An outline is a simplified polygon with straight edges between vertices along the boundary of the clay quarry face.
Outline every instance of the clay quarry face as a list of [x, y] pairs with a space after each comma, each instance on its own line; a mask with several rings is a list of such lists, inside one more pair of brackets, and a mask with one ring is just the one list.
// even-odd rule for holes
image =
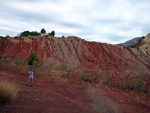
[[50, 63], [53, 67], [54, 66], [61, 64], [66, 64], [74, 67], [87, 69], [94, 70], [100, 70], [105, 68], [109, 68], [111, 70], [126, 71], [124, 70], [142, 71], [140, 72], [148, 71], [150, 67], [150, 56], [149, 52], [147, 52], [139, 50], [132, 48], [125, 47], [114, 45], [102, 43], [92, 42], [85, 41], [79, 38], [73, 37], [64, 38], [60, 38], [49, 36], [50, 37], [37, 38], [33, 40], [26, 38], [25, 39], [20, 41], [19, 39], [10, 38], [4, 39], [0, 41], [0, 55], [3, 56], [13, 56], [13, 60], [14, 59], [20, 58], [27, 62], [32, 51], [35, 51], [37, 55], [38, 59], [42, 59], [43, 60], [45, 65]]

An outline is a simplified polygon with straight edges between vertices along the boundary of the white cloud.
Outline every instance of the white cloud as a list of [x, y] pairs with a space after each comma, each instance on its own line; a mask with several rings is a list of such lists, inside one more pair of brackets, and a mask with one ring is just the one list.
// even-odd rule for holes
[[17, 33], [17, 31], [7, 27], [4, 27], [0, 26], [0, 29], [6, 30], [12, 32]]
[[47, 0], [7, 0], [3, 1], [0, 1], [0, 12], [1, 14], [0, 19], [0, 23], [1, 35], [11, 35], [15, 36], [16, 31], [18, 34], [24, 30], [34, 30], [40, 31], [41, 28], [45, 28], [49, 32], [55, 29], [56, 35], [60, 36], [64, 35], [68, 36], [69, 35], [75, 35], [90, 41], [94, 41], [112, 43], [119, 43], [130, 39], [139, 36], [145, 35], [149, 32], [150, 26], [149, 19], [150, 21], [150, 11], [149, 13], [150, 8], [150, 4], [149, 0], [91, 0]]

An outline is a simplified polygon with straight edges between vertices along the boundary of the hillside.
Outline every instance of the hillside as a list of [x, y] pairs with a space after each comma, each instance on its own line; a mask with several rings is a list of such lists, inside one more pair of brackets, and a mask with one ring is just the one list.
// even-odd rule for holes
[[0, 42], [0, 56], [5, 57], [7, 57], [12, 56], [14, 60], [19, 58], [27, 62], [32, 51], [34, 51], [37, 53], [38, 59], [42, 59], [44, 61], [44, 65], [59, 66], [57, 65], [63, 64], [67, 64], [70, 66], [84, 69], [99, 70], [106, 68], [108, 68], [111, 70], [126, 71], [124, 70], [142, 71], [140, 72], [149, 71], [150, 67], [150, 54], [147, 52], [131, 48], [123, 47], [121, 46], [102, 43], [92, 42], [85, 41], [79, 38], [71, 37], [65, 38], [63, 37], [59, 38], [51, 36], [48, 37], [38, 38], [34, 40], [28, 39], [21, 40], [12, 38], [2, 39]]
[[142, 41], [135, 46], [135, 47], [141, 49], [139, 50], [143, 50], [149, 52], [150, 50], [150, 34], [148, 34]]

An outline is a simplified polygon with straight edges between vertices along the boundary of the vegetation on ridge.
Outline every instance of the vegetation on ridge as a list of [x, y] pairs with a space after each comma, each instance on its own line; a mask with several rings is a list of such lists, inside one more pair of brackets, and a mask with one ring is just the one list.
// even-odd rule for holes
[[46, 33], [46, 31], [43, 27], [41, 30], [41, 33]]
[[48, 33], [49, 36], [55, 36], [55, 31], [50, 32], [52, 33]]
[[[28, 31], [25, 31], [21, 32], [20, 36], [22, 37], [29, 36], [40, 36], [42, 34], [40, 33], [45, 34], [46, 34], [46, 31], [43, 27], [40, 32], [35, 31], [31, 31], [31, 32], [27, 30]], [[55, 31], [50, 32], [52, 33], [48, 33], [49, 36], [55, 36]]]
[[39, 36], [41, 34], [35, 31], [29, 32], [31, 31], [25, 31], [21, 33], [20, 36]]

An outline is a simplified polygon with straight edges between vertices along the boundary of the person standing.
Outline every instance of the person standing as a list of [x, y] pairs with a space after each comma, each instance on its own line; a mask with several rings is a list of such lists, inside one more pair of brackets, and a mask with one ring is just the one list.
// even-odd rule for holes
[[31, 86], [33, 86], [33, 77], [35, 73], [35, 71], [33, 71], [33, 69], [29, 71], [29, 77], [27, 85], [28, 87], [31, 80]]

